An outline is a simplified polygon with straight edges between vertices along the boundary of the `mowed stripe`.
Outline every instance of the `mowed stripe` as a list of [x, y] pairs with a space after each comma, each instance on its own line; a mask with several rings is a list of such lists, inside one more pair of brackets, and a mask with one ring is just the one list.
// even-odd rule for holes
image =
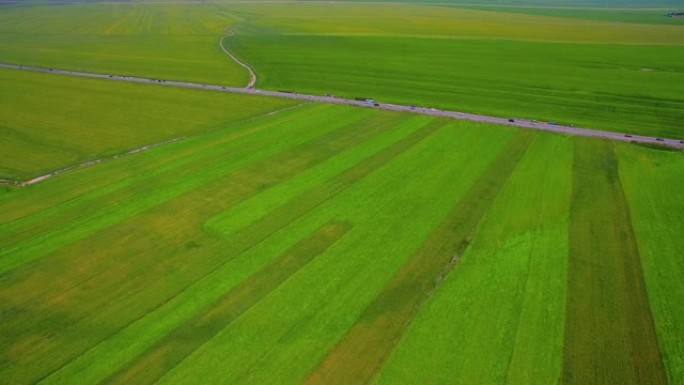
[[[40, 303], [50, 304], [44, 312], [69, 310], [70, 317], [57, 323], [51, 322], [43, 326], [44, 334], [56, 336], [41, 345], [23, 350], [21, 355], [32, 359], [28, 363], [18, 356], [13, 357], [18, 376], [28, 373], [45, 377], [88, 348], [139, 318], [146, 311], [167, 301], [188, 286], [267, 238], [332, 195], [314, 196], [303, 205], [290, 205], [290, 210], [279, 210], [241, 231], [226, 245], [199, 233], [202, 221], [218, 211], [226, 209], [330, 157], [346, 148], [350, 148], [388, 129], [405, 117], [397, 114], [377, 114], [365, 119], [342, 127], [314, 140], [234, 172], [226, 179], [210, 184], [127, 221], [123, 225], [137, 230], [125, 232], [131, 236], [117, 239], [107, 251], [94, 255], [95, 259], [86, 264], [74, 257], [80, 254], [65, 249], [64, 258], [68, 258], [65, 275], [76, 274], [76, 278], [63, 280], [71, 285], [66, 292], [56, 292], [52, 286], [46, 287], [35, 274], [11, 287], [18, 294], [22, 287], [27, 288], [12, 301], [22, 298], [23, 302], [36, 300], [35, 288], [50, 289]], [[375, 155], [362, 163], [365, 171], [359, 178], [392, 159], [397, 152], [405, 151], [441, 126], [442, 120], [421, 128], [404, 139], [384, 150], [385, 159], [379, 163]], [[152, 242], [161, 260], [157, 263], [151, 260], [126, 263], [125, 258], [135, 258], [136, 251], [123, 256], [115, 253], [124, 245], [128, 250], [147, 250]], [[110, 326], [98, 330], [89, 340], [74, 338], [80, 324], [105, 322]], [[187, 263], [186, 244], [201, 238], [202, 248], [196, 251], [203, 256], [201, 264]], [[167, 227], [163, 234], [146, 234], [150, 229], [163, 228], [169, 213], [185, 219], [181, 226]], [[16, 330], [23, 330], [19, 325], [35, 312], [19, 312], [12, 322]], [[18, 333], [8, 342], [7, 349], [20, 345], [30, 337]], [[111, 318], [100, 311], [105, 308], [110, 313], [117, 314], [116, 322]], [[164, 275], [171, 270], [176, 278], [171, 283]], [[117, 262], [107, 269], [101, 268], [112, 261]], [[85, 241], [98, 243], [99, 236]], [[343, 189], [337, 188], [328, 191], [335, 194]], [[53, 354], [56, 348], [63, 352], [58, 355]], [[33, 364], [40, 368], [28, 370]], [[75, 249], [82, 249], [84, 245], [76, 245]], [[3, 296], [10, 297], [9, 293], [3, 292]]]
[[[397, 114], [377, 114], [342, 126], [312, 140], [235, 171], [225, 178], [214, 181], [81, 241], [65, 247], [56, 255], [22, 267], [12, 286], [0, 290], [0, 298], [6, 300], [4, 308], [8, 308], [6, 330], [17, 330], [0, 345], [3, 355], [12, 363], [10, 376], [42, 378], [90, 347], [180, 292], [186, 287], [265, 239], [290, 222], [276, 221], [277, 226], [254, 228], [236, 238], [228, 245], [205, 235], [201, 228], [202, 221], [219, 211], [227, 209], [311, 167], [388, 129], [404, 117]], [[70, 315], [54, 320], [45, 319], [40, 328], [26, 331], [21, 325], [34, 319], [36, 313]], [[83, 323], [98, 323], [108, 325], [97, 329], [89, 339], [80, 339], [73, 335]], [[40, 335], [51, 336], [39, 344], [26, 344], [30, 339]], [[203, 248], [195, 250], [188, 249], [187, 245], [199, 240]], [[97, 250], [84, 262], [82, 250]], [[58, 281], [45, 281], [55, 274], [61, 274]], [[174, 218], [184, 218], [172, 226], [167, 225]], [[202, 263], [187, 263], [190, 257], [199, 259]], [[174, 280], [167, 278], [167, 272], [173, 272]], [[109, 245], [106, 250], [98, 246], [105, 243]], [[139, 255], [150, 256], [140, 260]], [[118, 314], [108, 318], [106, 314]]]
[[569, 252], [562, 384], [667, 384], [651, 315], [640, 260], [629, 211], [618, 172], [617, 160], [611, 142], [576, 139], [573, 166], [573, 184], [569, 238]]
[[139, 357], [131, 364], [101, 383], [108, 384], [152, 384], [191, 353], [219, 332], [231, 322], [277, 287], [304, 266], [346, 234], [352, 227], [350, 223], [334, 221], [324, 225], [248, 278], [243, 281], [211, 306], [175, 330]]
[[[233, 170], [237, 164], [250, 162], [266, 157], [273, 151], [263, 148], [253, 149], [243, 144], [266, 134], [278, 124], [286, 124], [309, 111], [295, 112], [274, 118], [265, 117], [254, 123], [238, 127], [236, 131], [223, 130], [182, 143], [176, 143], [170, 153], [160, 148], [161, 157], [156, 154], [143, 154], [151, 165], [141, 169], [139, 163], [132, 167], [139, 172], [105, 186], [40, 211], [0, 224], [0, 231], [4, 235], [0, 240], [0, 276], [23, 264], [39, 258], [49, 252], [129, 217], [162, 203], [166, 200], [223, 176]], [[56, 228], [53, 223], [69, 223], [69, 226]], [[96, 173], [100, 170], [90, 169], [81, 171]], [[142, 199], [139, 194], [144, 190], [146, 199]], [[135, 161], [130, 158], [121, 160], [128, 162]], [[174, 187], [174, 192], [169, 194], [170, 187]], [[281, 141], [286, 144], [286, 137]], [[80, 228], [76, 235], [75, 228]]]
[[393, 348], [420, 305], [457, 261], [458, 256], [467, 246], [470, 238], [501, 188], [530, 144], [533, 134], [529, 132], [519, 132], [502, 151], [497, 158], [482, 174], [466, 194], [456, 205], [433, 233], [389, 282], [363, 312], [357, 321], [306, 379], [305, 384], [361, 384], [369, 382]]
[[353, 185], [358, 181], [391, 161], [397, 156], [413, 147], [444, 125], [445, 121], [433, 121], [424, 125], [400, 140], [377, 153], [368, 157], [329, 180], [323, 182], [319, 185], [308, 190], [286, 204], [270, 212], [239, 231], [231, 239], [229, 244], [224, 243], [218, 253], [230, 255], [238, 255], [250, 249], [299, 218]]

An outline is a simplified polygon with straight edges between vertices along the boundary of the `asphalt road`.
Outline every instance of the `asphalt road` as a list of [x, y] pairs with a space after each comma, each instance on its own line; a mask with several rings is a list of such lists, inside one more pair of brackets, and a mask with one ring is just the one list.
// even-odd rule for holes
[[551, 123], [517, 119], [511, 119], [446, 110], [382, 103], [369, 103], [365, 101], [331, 96], [323, 96], [281, 91], [275, 91], [255, 89], [250, 86], [244, 88], [188, 82], [108, 74], [104, 74], [40, 67], [0, 63], [0, 67], [30, 71], [91, 78], [106, 79], [139, 83], [150, 83], [170, 86], [236, 93], [268, 96], [324, 103], [347, 105], [386, 110], [408, 112], [426, 115], [445, 117], [461, 120], [498, 124], [576, 136], [592, 137], [612, 140], [660, 145], [675, 148], [684, 149], [684, 140], [661, 138], [604, 131], [592, 129], [559, 125]]

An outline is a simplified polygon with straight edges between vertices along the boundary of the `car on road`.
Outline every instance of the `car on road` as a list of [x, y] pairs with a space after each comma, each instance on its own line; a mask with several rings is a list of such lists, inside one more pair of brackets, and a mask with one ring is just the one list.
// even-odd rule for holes
[[508, 122], [514, 123], [512, 122], [515, 122], [515, 120], [510, 118], [509, 117]]

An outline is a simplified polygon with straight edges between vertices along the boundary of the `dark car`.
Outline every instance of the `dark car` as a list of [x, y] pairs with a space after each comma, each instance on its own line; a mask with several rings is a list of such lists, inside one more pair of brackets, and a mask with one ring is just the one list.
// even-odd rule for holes
[[512, 122], [511, 123], [516, 121], [513, 119], [508, 119], [508, 122]]

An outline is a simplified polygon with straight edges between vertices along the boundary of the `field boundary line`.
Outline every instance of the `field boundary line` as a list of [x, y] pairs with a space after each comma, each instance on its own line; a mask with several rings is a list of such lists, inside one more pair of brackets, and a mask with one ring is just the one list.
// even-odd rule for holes
[[[157, 341], [101, 382], [103, 384], [127, 383], [148, 384], [155, 383], [169, 371], [174, 368], [220, 333], [225, 328], [285, 282], [343, 238], [354, 227], [350, 222], [333, 220], [322, 225], [302, 238], [296, 243], [262, 266], [236, 285]], [[161, 360], [162, 365], [153, 365]]]
[[507, 118], [469, 113], [451, 110], [438, 110], [433, 108], [384, 103], [378, 103], [371, 99], [358, 100], [327, 95], [318, 95], [299, 93], [284, 90], [280, 91], [267, 90], [172, 80], [121, 75], [97, 73], [14, 64], [0, 62], [0, 68], [4, 68], [91, 78], [116, 80], [147, 84], [151, 83], [170, 86], [226, 92], [293, 99], [332, 104], [345, 105], [393, 111], [413, 113], [469, 121], [502, 125], [533, 130], [549, 132], [572, 136], [590, 137], [618, 141], [648, 144], [679, 149], [684, 149], [684, 140], [669, 138], [653, 137], [641, 135], [569, 126], [547, 122], [540, 122], [532, 120]]
[[182, 136], [142, 146], [128, 151], [113, 155], [87, 161], [55, 170], [46, 174], [40, 175], [24, 181], [19, 181], [4, 179], [0, 179], [0, 184], [20, 187], [24, 187], [35, 184], [61, 174], [78, 169], [86, 168], [97, 164], [147, 151], [161, 146], [186, 139], [186, 136]]
[[[214, 131], [213, 128], [195, 133], [189, 136], [183, 136], [169, 139], [151, 144], [146, 145], [124, 152], [91, 160], [58, 169], [42, 175], [36, 176], [24, 181], [0, 178], [0, 185], [19, 187], [24, 187], [38, 183], [64, 173], [78, 169], [86, 168], [94, 165], [143, 152], [165, 145], [184, 140], [190, 137], [194, 137]], [[265, 113], [229, 123], [231, 126], [243, 124], [262, 118], [301, 107], [305, 103], [300, 103], [280, 109], [266, 112]]]
[[243, 67], [248, 70], [250, 77], [248, 84], [244, 87], [247, 89], [253, 89], [257, 79], [256, 75], [252, 68], [248, 65], [239, 59], [224, 46], [223, 42], [226, 37], [234, 36], [233, 30], [227, 29], [226, 35], [222, 36], [219, 42], [219, 45], [223, 52], [233, 59], [237, 64]]

